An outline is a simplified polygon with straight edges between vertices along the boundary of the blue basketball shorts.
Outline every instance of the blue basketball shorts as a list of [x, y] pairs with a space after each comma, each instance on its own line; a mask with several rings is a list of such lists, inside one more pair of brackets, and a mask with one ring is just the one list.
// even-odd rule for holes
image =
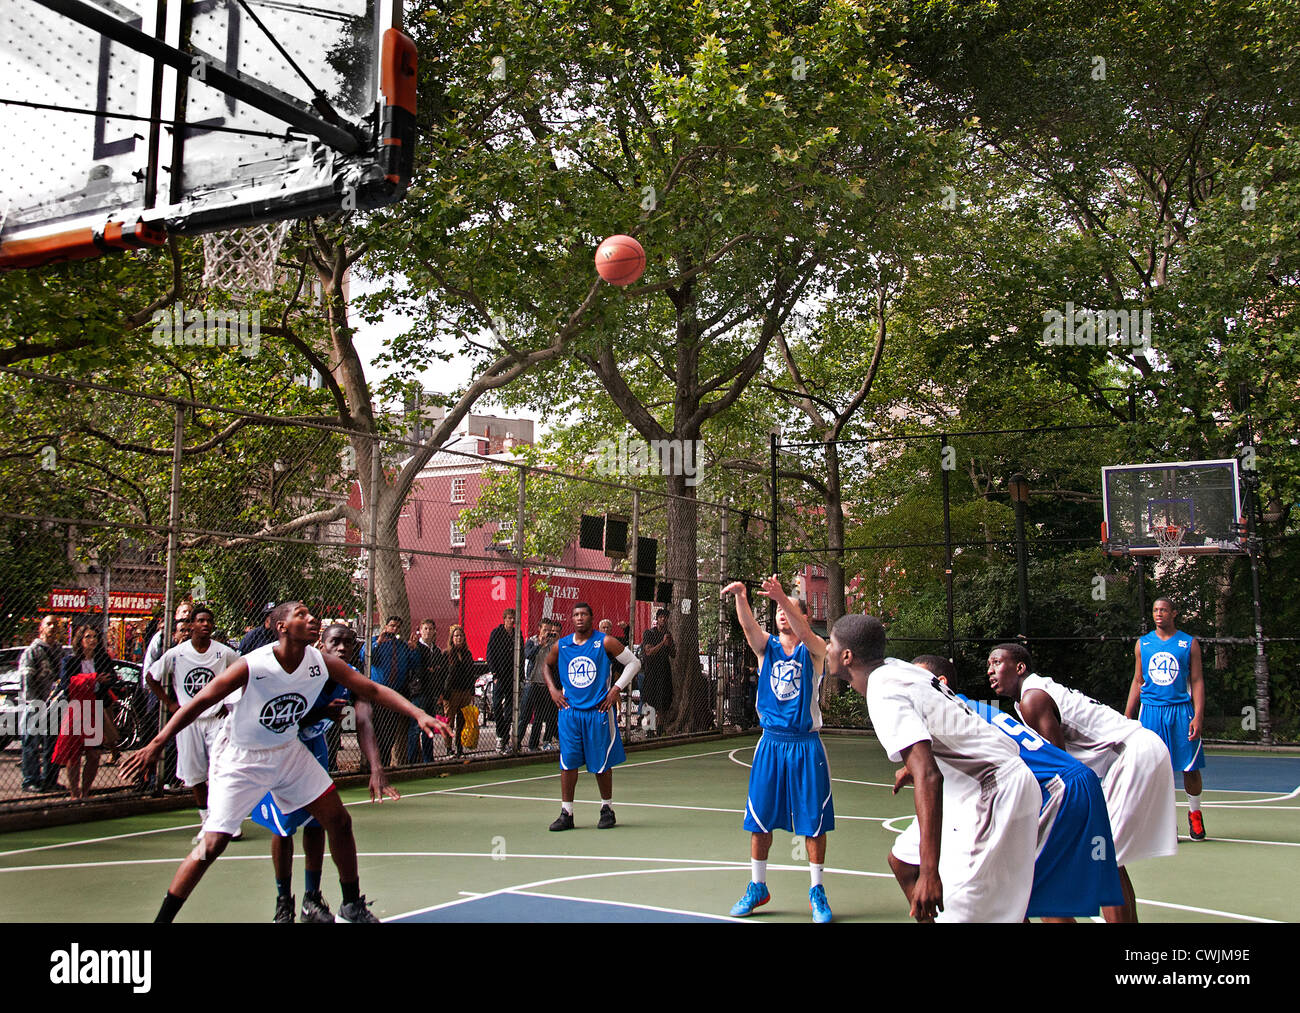
[[[250, 816], [254, 822], [272, 831], [278, 837], [292, 837], [299, 827], [307, 825], [318, 825], [314, 818], [305, 807], [288, 814], [283, 813], [275, 802], [269, 791], [255, 807]], [[324, 769], [328, 770], [328, 744], [326, 735], [322, 733], [304, 742]]]
[[1194, 705], [1189, 702], [1160, 705], [1142, 702], [1138, 719], [1143, 726], [1155, 732], [1168, 748], [1174, 770], [1184, 772], [1200, 770], [1205, 766], [1204, 752], [1200, 738], [1190, 741], [1187, 737], [1190, 723], [1194, 715]]
[[560, 766], [562, 770], [575, 770], [584, 765], [590, 773], [599, 774], [624, 761], [626, 757], [613, 707], [604, 712], [595, 709], [583, 710], [570, 707], [559, 711], [557, 726], [560, 749]]
[[1105, 797], [1100, 781], [1091, 770], [1081, 770], [1065, 778], [1058, 776], [1047, 783], [1048, 798], [1040, 810], [1039, 832], [1040, 846], [1034, 867], [1033, 883], [1026, 916], [1031, 917], [1088, 917], [1098, 915], [1102, 906], [1118, 906], [1124, 903]]
[[749, 832], [766, 833], [778, 827], [806, 837], [818, 837], [834, 828], [834, 815], [829, 767], [824, 747], [817, 733], [792, 733], [765, 729], [756, 748], [750, 775], [747, 805], [743, 826]]

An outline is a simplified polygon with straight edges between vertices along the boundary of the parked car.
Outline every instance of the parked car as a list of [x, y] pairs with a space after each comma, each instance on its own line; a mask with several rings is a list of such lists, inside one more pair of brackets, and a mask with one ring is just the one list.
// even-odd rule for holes
[[[118, 730], [120, 738], [118, 749], [129, 750], [139, 747], [146, 738], [146, 714], [141, 666], [137, 663], [114, 658], [113, 667], [113, 679], [105, 686], [108, 696], [108, 713]], [[18, 663], [24, 648], [0, 648], [0, 750], [20, 741], [23, 708]], [[71, 654], [71, 648], [64, 647], [63, 658]]]

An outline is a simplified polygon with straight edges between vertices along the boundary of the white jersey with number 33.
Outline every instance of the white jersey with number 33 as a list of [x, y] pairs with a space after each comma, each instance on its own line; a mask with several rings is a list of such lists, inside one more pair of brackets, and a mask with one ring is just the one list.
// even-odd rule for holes
[[299, 721], [311, 707], [329, 677], [323, 656], [314, 646], [306, 645], [302, 661], [293, 672], [286, 672], [274, 654], [276, 645], [270, 644], [249, 653], [244, 659], [249, 667], [248, 682], [229, 722], [229, 736], [234, 745], [249, 749], [268, 749], [296, 741]]

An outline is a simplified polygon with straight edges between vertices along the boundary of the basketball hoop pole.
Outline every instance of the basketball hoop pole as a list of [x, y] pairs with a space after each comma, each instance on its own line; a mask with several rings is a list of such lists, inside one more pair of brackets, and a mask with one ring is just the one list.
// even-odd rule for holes
[[[1257, 712], [1257, 723], [1261, 744], [1270, 745], [1272, 741], [1271, 726], [1269, 673], [1262, 624], [1258, 559], [1258, 541], [1255, 526], [1256, 490], [1259, 482], [1257, 471], [1253, 468], [1243, 469], [1245, 486], [1246, 544], [1247, 555], [1250, 563], [1256, 652], [1254, 666]], [[1242, 433], [1243, 446], [1253, 446], [1252, 424], [1249, 409], [1249, 386], [1242, 382], [1239, 386], [1239, 400], [1243, 412]]]

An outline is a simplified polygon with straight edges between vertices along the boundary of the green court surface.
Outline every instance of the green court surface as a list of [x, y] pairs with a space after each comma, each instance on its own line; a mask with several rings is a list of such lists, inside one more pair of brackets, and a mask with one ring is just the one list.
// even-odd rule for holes
[[[755, 735], [635, 752], [614, 774], [617, 828], [598, 832], [595, 779], [584, 773], [579, 780], [575, 831], [551, 833], [547, 827], [558, 812], [558, 769], [553, 752], [533, 764], [398, 783], [402, 800], [370, 805], [359, 788], [347, 790], [360, 856], [362, 888], [381, 919], [412, 921], [610, 921], [723, 920], [749, 880], [749, 835], [740, 828]], [[1130, 867], [1143, 922], [1295, 920], [1300, 887], [1295, 871], [1300, 840], [1300, 757], [1210, 754], [1205, 774], [1206, 792], [1207, 843], [1188, 842], [1184, 807], [1179, 807], [1180, 847], [1175, 858], [1143, 861]], [[6, 921], [87, 922], [151, 920], [198, 823], [192, 809], [0, 835], [0, 916]], [[873, 736], [829, 734], [824, 737], [834, 779], [836, 828], [829, 836], [825, 887], [837, 922], [906, 922], [907, 910], [885, 860], [892, 841], [913, 814], [911, 791], [892, 795], [893, 768]], [[250, 822], [197, 888], [179, 917], [180, 922], [270, 921], [276, 900], [266, 831]], [[777, 831], [768, 865], [772, 902], [745, 923], [811, 922], [807, 899], [809, 880], [801, 845], [787, 832]], [[339, 887], [327, 857], [324, 893], [337, 906]], [[302, 895], [300, 851], [293, 892]]]

